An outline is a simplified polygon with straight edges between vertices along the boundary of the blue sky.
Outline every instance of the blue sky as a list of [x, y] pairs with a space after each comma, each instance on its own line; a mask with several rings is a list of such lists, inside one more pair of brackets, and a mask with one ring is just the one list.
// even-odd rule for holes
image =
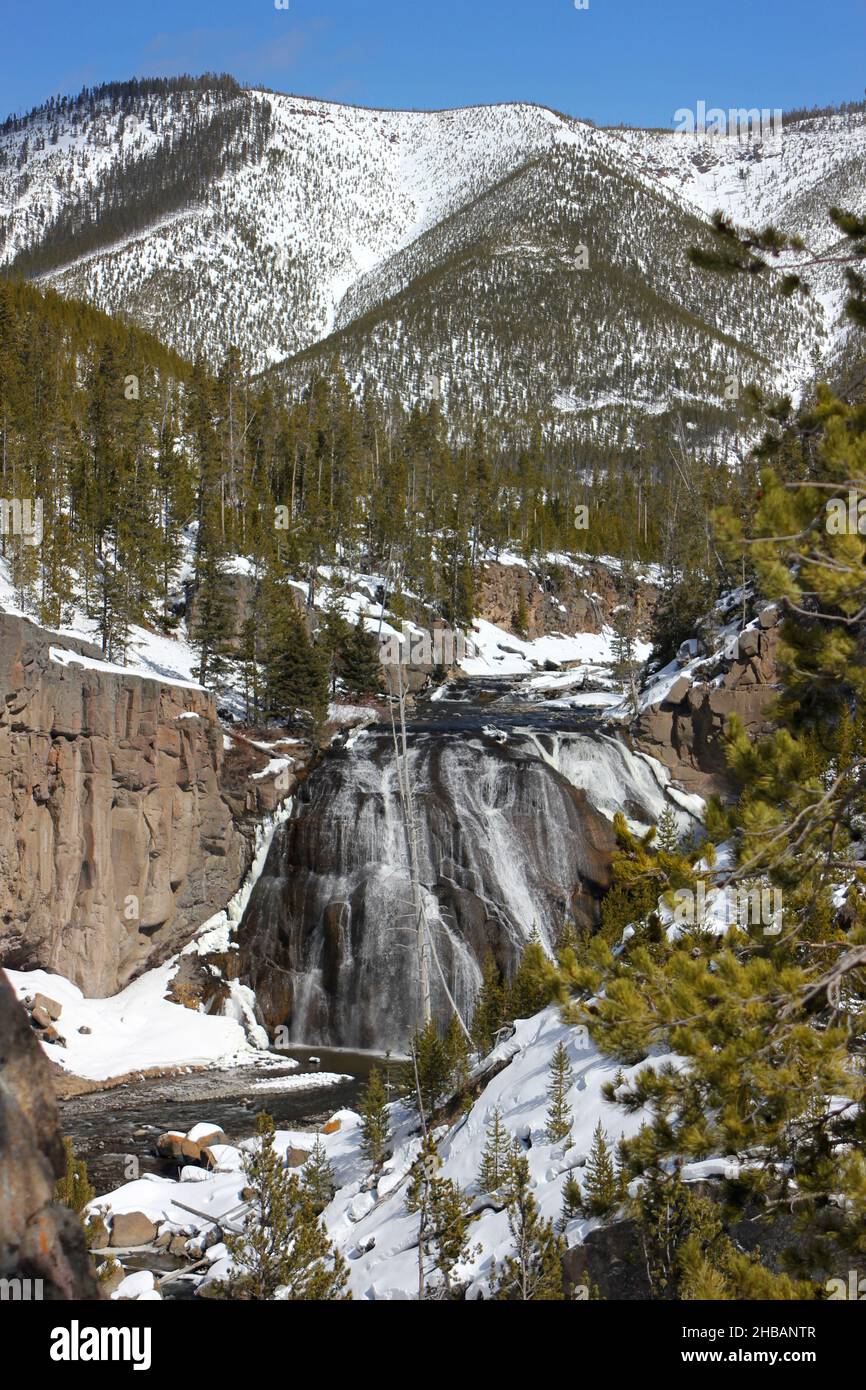
[[242, 82], [367, 105], [433, 107], [525, 99], [599, 121], [671, 126], [674, 110], [705, 100], [708, 106], [788, 107], [862, 97], [866, 83], [866, 0], [589, 0], [589, 9], [577, 11], [574, 0], [289, 0], [290, 9], [277, 10], [272, 0], [9, 0], [0, 0], [0, 116], [31, 107], [50, 95], [113, 79], [214, 69], [233, 73]]

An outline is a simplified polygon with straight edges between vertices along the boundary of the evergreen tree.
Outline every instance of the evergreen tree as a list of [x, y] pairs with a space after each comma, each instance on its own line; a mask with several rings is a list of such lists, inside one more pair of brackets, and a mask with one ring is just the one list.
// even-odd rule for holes
[[[419, 1216], [419, 1298], [439, 1297], [450, 1298], [454, 1296], [453, 1277], [454, 1266], [465, 1260], [469, 1253], [469, 1223], [470, 1203], [456, 1183], [439, 1175], [441, 1163], [434, 1140], [428, 1133], [423, 1141], [420, 1155], [411, 1172], [406, 1201], [406, 1210]], [[433, 1283], [428, 1282], [428, 1275], [434, 1271], [437, 1277]]]
[[560, 984], [555, 965], [547, 956], [537, 931], [533, 931], [524, 948], [519, 966], [509, 990], [508, 1013], [511, 1019], [527, 1018], [543, 1009], [559, 996]]
[[471, 1030], [476, 1049], [481, 1056], [485, 1056], [493, 1048], [497, 1034], [506, 1022], [508, 1009], [506, 999], [506, 991], [502, 982], [500, 972], [492, 955], [488, 953], [482, 966], [482, 985], [476, 1001]]
[[584, 1215], [602, 1217], [610, 1215], [620, 1200], [622, 1191], [613, 1156], [607, 1144], [605, 1132], [599, 1119], [593, 1135], [593, 1142], [587, 1162], [583, 1186], [585, 1194]]
[[513, 1154], [508, 1132], [503, 1123], [501, 1108], [496, 1106], [488, 1123], [485, 1142], [478, 1178], [478, 1185], [480, 1190], [494, 1195], [503, 1189], [509, 1181]]
[[428, 1121], [452, 1090], [452, 1069], [448, 1046], [434, 1019], [425, 1028], [416, 1032], [411, 1045], [413, 1063], [406, 1068], [405, 1099], [410, 1106], [416, 1108], [420, 1105]]
[[291, 1301], [341, 1301], [348, 1298], [346, 1262], [330, 1243], [298, 1175], [286, 1169], [275, 1147], [274, 1121], [268, 1114], [258, 1116], [256, 1140], [244, 1156], [243, 1169], [247, 1186], [253, 1193], [242, 1233], [225, 1237], [234, 1268], [227, 1291], [232, 1298], [268, 1301], [279, 1295]]
[[327, 1155], [321, 1135], [317, 1135], [311, 1154], [303, 1166], [301, 1173], [301, 1185], [303, 1194], [315, 1216], [320, 1216], [333, 1198], [336, 1188], [333, 1169]]
[[362, 1140], [361, 1151], [367, 1162], [374, 1167], [378, 1167], [386, 1156], [391, 1139], [389, 1115], [386, 1092], [381, 1073], [375, 1065], [371, 1070], [360, 1103]]
[[549, 1143], [558, 1143], [566, 1141], [571, 1133], [573, 1122], [568, 1096], [573, 1080], [573, 1071], [565, 1044], [560, 1041], [551, 1059], [548, 1089], [549, 1104], [547, 1113], [546, 1134]]
[[382, 685], [382, 673], [376, 636], [366, 630], [363, 615], [359, 614], [356, 625], [348, 631], [341, 645], [338, 665], [347, 694], [356, 698], [361, 698], [379, 693]]
[[528, 1160], [518, 1149], [513, 1152], [507, 1193], [509, 1226], [514, 1252], [506, 1258], [500, 1270], [495, 1288], [496, 1298], [509, 1301], [565, 1301], [562, 1262], [566, 1249], [564, 1240], [555, 1232], [553, 1224], [542, 1220], [537, 1202], [532, 1191]]

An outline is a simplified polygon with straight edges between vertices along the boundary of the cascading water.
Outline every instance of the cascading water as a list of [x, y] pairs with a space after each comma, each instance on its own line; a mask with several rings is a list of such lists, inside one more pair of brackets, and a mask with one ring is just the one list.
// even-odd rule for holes
[[[406, 842], [393, 747], [388, 733], [361, 734], [351, 751], [330, 756], [305, 784], [296, 816], [279, 830], [240, 929], [241, 973], [255, 990], [267, 1026], [287, 1023], [292, 1040], [315, 1044], [382, 1048], [404, 1046], [418, 1022], [417, 960]], [[481, 737], [423, 733], [410, 738], [409, 759], [418, 826], [420, 873], [436, 958], [461, 1012], [470, 1015], [485, 956], [490, 951], [504, 970], [511, 971], [533, 929], [551, 947], [566, 917], [594, 922], [599, 898], [608, 880], [610, 829], [566, 780], [540, 758]], [[431, 969], [434, 1013], [447, 1018], [447, 998], [436, 964]]]
[[[426, 728], [409, 734], [409, 776], [414, 789], [420, 871], [436, 961], [461, 1012], [470, 1017], [486, 954], [492, 953], [503, 972], [512, 972], [533, 929], [551, 949], [565, 920], [594, 924], [607, 883], [613, 842], [609, 818], [620, 807], [634, 821], [650, 824], [666, 803], [664, 793], [645, 761], [599, 733], [540, 732], [530, 729], [462, 731]], [[405, 830], [391, 734], [372, 730], [355, 737], [351, 748], [330, 754], [308, 780], [297, 800], [297, 812], [277, 833], [238, 933], [241, 977], [254, 988], [262, 1018], [269, 1030], [285, 1024], [293, 1043], [402, 1050], [419, 1020], [418, 966]], [[436, 962], [431, 967], [434, 1014], [445, 1020], [451, 1012]]]

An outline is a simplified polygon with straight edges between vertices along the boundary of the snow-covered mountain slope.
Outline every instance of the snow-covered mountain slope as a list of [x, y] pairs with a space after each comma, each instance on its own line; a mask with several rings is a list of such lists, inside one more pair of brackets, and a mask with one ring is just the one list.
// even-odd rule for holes
[[573, 131], [577, 123], [530, 104], [429, 113], [376, 111], [251, 90], [219, 100], [199, 93], [125, 102], [111, 95], [72, 115], [38, 116], [0, 138], [0, 204], [4, 262], [44, 241], [64, 211], [108, 192], [119, 165], [130, 172], [130, 189], [149, 159], [175, 173], [171, 146], [178, 130], [208, 129], [212, 148], [229, 128], [213, 187], [198, 191], [191, 175], [186, 197], [152, 225], [113, 240], [108, 226], [100, 245], [68, 264], [60, 244], [48, 277], [61, 291], [94, 301], [107, 310], [139, 317], [182, 352], [217, 357], [229, 341], [236, 341], [254, 366], [281, 359], [319, 340], [332, 328], [342, 295], [355, 281], [493, 184]]
[[438, 112], [377, 111], [252, 90], [221, 82], [120, 84], [47, 106], [0, 128], [0, 266], [44, 278], [60, 290], [145, 325], [185, 354], [218, 361], [232, 342], [254, 371], [278, 363], [277, 384], [294, 384], [338, 356], [354, 382], [371, 377], [406, 403], [437, 391], [455, 415], [479, 409], [513, 422], [537, 411], [583, 439], [633, 433], [636, 422], [674, 410], [705, 417], [711, 432], [727, 422], [726, 382], [795, 388], [835, 353], [841, 335], [839, 270], [821, 272], [814, 301], [782, 303], [763, 285], [730, 283], [688, 269], [685, 251], [706, 236], [707, 215], [719, 206], [748, 224], [776, 221], [828, 245], [827, 203], [862, 207], [866, 120], [860, 113], [799, 121], [766, 147], [730, 139], [698, 140], [655, 132], [602, 130], [539, 106], [516, 104]]
[[[732, 136], [698, 139], [666, 132], [631, 130], [618, 133], [633, 165], [694, 208], [708, 215], [721, 208], [737, 223], [757, 228], [773, 224], [786, 233], [802, 235], [810, 250], [823, 255], [841, 242], [838, 232], [826, 214], [834, 206], [862, 212], [866, 206], [866, 111], [843, 115], [817, 115], [785, 123], [778, 137], [754, 142]], [[834, 353], [847, 337], [848, 329], [840, 320], [844, 285], [833, 266], [815, 265], [809, 272], [816, 295], [816, 312], [823, 310]]]

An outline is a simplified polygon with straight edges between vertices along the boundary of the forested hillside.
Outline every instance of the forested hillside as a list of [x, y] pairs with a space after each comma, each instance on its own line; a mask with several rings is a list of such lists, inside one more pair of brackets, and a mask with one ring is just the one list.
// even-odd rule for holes
[[[183, 361], [147, 335], [88, 307], [19, 283], [0, 281], [0, 420], [4, 497], [43, 503], [43, 544], [9, 534], [1, 538], [19, 606], [52, 627], [67, 623], [77, 607], [91, 619], [108, 659], [123, 661], [132, 624], [171, 633], [188, 616], [204, 681], [217, 682], [229, 667], [247, 681], [285, 645], [286, 622], [293, 632], [300, 585], [311, 603], [322, 566], [386, 577], [393, 610], [411, 616], [469, 624], [482, 562], [506, 547], [523, 555], [606, 555], [661, 562], [671, 571], [706, 566], [706, 511], [732, 487], [728, 470], [689, 448], [684, 435], [673, 456], [660, 429], [630, 448], [575, 450], [535, 421], [512, 433], [476, 420], [466, 443], [435, 402], [406, 411], [387, 407], [371, 388], [357, 401], [337, 369], [281, 402], [267, 381], [246, 382], [237, 352], [230, 352], [217, 374]], [[258, 587], [257, 624], [238, 645], [234, 576], [240, 568]]]

